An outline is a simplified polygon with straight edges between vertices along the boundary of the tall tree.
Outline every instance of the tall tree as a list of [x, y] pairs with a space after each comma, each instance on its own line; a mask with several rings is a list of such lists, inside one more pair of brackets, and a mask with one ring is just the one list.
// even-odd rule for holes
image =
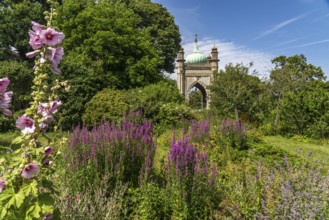
[[211, 108], [218, 110], [223, 116], [235, 115], [236, 120], [240, 120], [242, 116], [250, 121], [259, 122], [260, 117], [262, 113], [262, 109], [265, 106], [261, 104], [261, 100], [264, 94], [264, 83], [261, 82], [259, 78], [250, 74], [250, 69], [251, 65], [247, 66], [240, 64], [232, 65], [234, 64], [230, 64], [225, 66], [225, 70], [220, 70], [219, 74], [215, 74], [214, 79], [212, 85], [208, 87], [211, 91]]
[[178, 26], [174, 23], [174, 17], [160, 4], [151, 2], [150, 0], [131, 0], [127, 3], [133, 10], [137, 14], [142, 18], [139, 23], [139, 27], [146, 30], [150, 34], [153, 46], [160, 52], [160, 57], [165, 60], [162, 64], [161, 69], [167, 72], [172, 73], [174, 72], [175, 64], [175, 59], [180, 48], [180, 44], [181, 40]]
[[321, 81], [325, 80], [324, 74], [320, 67], [315, 66], [307, 63], [307, 58], [303, 55], [297, 55], [289, 57], [280, 56], [272, 60], [272, 62], [275, 66], [270, 75], [270, 89], [276, 100], [276, 115], [274, 125], [278, 124], [280, 117], [280, 104], [282, 100], [288, 92], [294, 92], [301, 91], [305, 90], [308, 85], [310, 85], [310, 82], [318, 80]]

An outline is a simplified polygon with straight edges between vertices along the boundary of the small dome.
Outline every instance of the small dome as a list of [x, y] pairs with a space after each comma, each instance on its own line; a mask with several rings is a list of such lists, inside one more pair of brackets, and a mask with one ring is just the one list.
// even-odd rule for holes
[[197, 44], [197, 36], [196, 34], [195, 40], [193, 53], [188, 55], [186, 58], [186, 64], [192, 64], [201, 63], [205, 63], [207, 62], [207, 58], [204, 54], [200, 52], [198, 47]]

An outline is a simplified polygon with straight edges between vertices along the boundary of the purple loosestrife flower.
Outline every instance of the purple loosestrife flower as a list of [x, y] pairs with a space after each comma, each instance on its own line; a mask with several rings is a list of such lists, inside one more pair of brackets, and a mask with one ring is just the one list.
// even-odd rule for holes
[[5, 186], [5, 179], [0, 179], [0, 193], [4, 190]]
[[34, 176], [40, 169], [39, 165], [35, 163], [30, 163], [30, 164], [26, 166], [23, 170], [21, 174], [23, 178], [29, 179], [30, 178], [34, 177]]
[[21, 129], [22, 133], [25, 134], [29, 134], [34, 132], [35, 130], [34, 120], [30, 118], [25, 115], [24, 115], [20, 117], [16, 120], [16, 127], [20, 129]]
[[49, 156], [53, 151], [53, 148], [50, 146], [46, 146], [44, 150], [45, 154], [45, 156]]
[[47, 28], [46, 30], [42, 30], [40, 34], [40, 38], [42, 43], [49, 46], [53, 46], [61, 43], [64, 38], [64, 34], [62, 32], [58, 32], [51, 28]]

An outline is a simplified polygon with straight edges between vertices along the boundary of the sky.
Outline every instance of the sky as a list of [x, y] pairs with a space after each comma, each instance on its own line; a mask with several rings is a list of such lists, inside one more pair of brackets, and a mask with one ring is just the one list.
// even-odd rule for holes
[[224, 69], [225, 65], [229, 63], [242, 63], [246, 65], [253, 61], [253, 68], [256, 69], [260, 78], [267, 78], [272, 67], [271, 60], [276, 57], [283, 55], [288, 56], [292, 56], [298, 54], [304, 54], [308, 62], [316, 66], [320, 66], [329, 80], [329, 0], [151, 0], [154, 2], [162, 4], [175, 17], [175, 22], [179, 27], [182, 39], [182, 46], [185, 51], [185, 56], [192, 52], [195, 33], [198, 35], [198, 45], [201, 52], [208, 56], [211, 50], [214, 45], [218, 48], [220, 61], [219, 64], [220, 69]]

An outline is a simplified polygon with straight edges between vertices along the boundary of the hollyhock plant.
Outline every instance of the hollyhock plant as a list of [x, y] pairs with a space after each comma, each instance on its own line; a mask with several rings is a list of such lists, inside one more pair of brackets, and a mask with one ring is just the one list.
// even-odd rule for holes
[[34, 120], [29, 117], [25, 116], [27, 115], [22, 115], [24, 116], [19, 117], [16, 122], [16, 127], [20, 129], [21, 129], [22, 133], [25, 134], [29, 134], [34, 132], [35, 130]]
[[35, 176], [35, 175], [40, 169], [39, 165], [36, 163], [31, 163], [25, 167], [22, 172], [21, 175], [24, 178], [29, 179]]
[[47, 28], [46, 30], [42, 30], [40, 34], [40, 38], [43, 44], [50, 46], [53, 46], [61, 43], [64, 38], [64, 34], [62, 32], [58, 32], [51, 28]]
[[5, 186], [5, 179], [0, 179], [0, 193], [4, 190]]

